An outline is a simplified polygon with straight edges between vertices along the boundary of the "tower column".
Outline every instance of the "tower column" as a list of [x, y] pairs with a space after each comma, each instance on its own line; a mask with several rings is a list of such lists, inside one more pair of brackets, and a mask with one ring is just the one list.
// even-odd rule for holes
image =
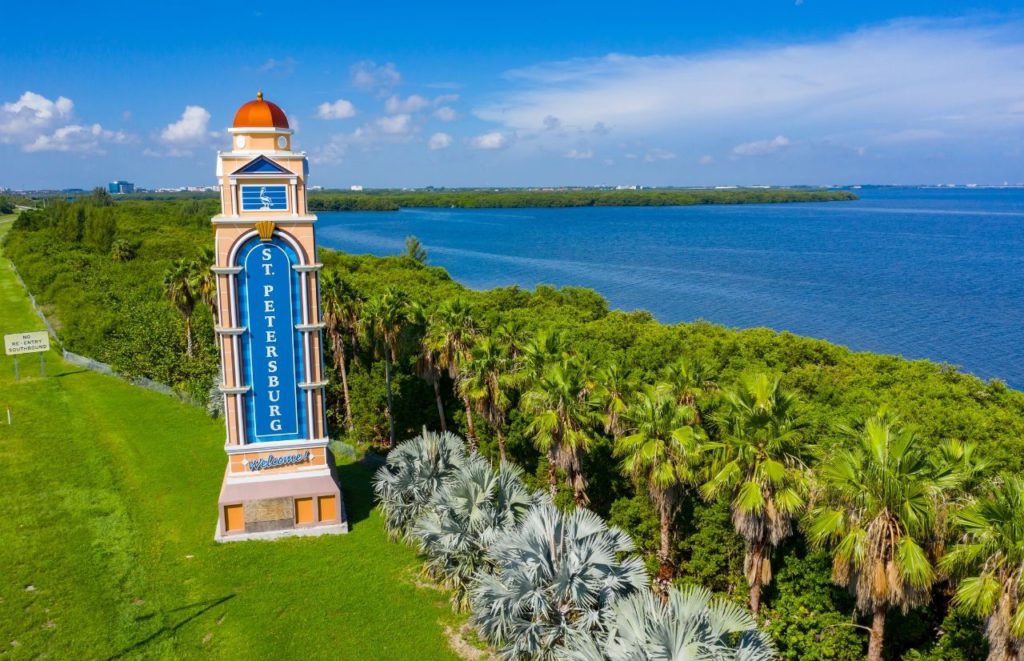
[[292, 133], [283, 110], [259, 96], [238, 109], [232, 129], [232, 150], [218, 153], [217, 174], [220, 180], [222, 212], [213, 218], [217, 251], [216, 266], [219, 309], [217, 331], [219, 339], [228, 462], [220, 496], [216, 540], [223, 541], [347, 532], [348, 526], [326, 428], [322, 342], [314, 224], [317, 217], [308, 213], [305, 202], [307, 155], [291, 151]]

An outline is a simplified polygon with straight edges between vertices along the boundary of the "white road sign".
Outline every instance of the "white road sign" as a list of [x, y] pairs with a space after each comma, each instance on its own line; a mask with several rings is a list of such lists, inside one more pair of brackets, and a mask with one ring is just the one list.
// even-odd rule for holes
[[36, 332], [9, 334], [4, 336], [5, 352], [8, 355], [16, 355], [48, 351], [50, 348], [49, 335], [45, 330]]

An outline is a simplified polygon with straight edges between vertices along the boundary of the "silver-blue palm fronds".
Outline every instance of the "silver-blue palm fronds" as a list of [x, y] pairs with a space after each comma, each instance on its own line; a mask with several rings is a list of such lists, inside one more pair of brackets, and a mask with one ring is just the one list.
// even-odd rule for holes
[[755, 618], [747, 609], [726, 600], [714, 598], [706, 588], [695, 586], [671, 589], [665, 603], [651, 592], [638, 593], [618, 602], [612, 609], [606, 625], [606, 636], [576, 635], [569, 643], [566, 658], [577, 661], [768, 661], [778, 656], [767, 633], [758, 630]]
[[496, 472], [487, 460], [477, 455], [473, 455], [447, 478], [413, 528], [411, 536], [416, 539], [425, 558], [427, 572], [453, 591], [452, 602], [460, 610], [468, 606], [468, 588], [475, 573], [492, 571], [492, 566], [487, 559], [487, 551], [500, 534], [517, 526], [535, 501], [521, 479], [522, 471], [512, 464], [502, 463]]
[[447, 477], [464, 463], [466, 459], [463, 440], [450, 432], [437, 433], [424, 430], [420, 436], [402, 443], [390, 452], [386, 464], [379, 469], [374, 478], [374, 490], [384, 517], [385, 527], [392, 538], [407, 537], [414, 522], [419, 518]]
[[504, 658], [552, 659], [564, 655], [565, 640], [578, 635], [600, 634], [604, 621], [617, 601], [644, 590], [648, 580], [642, 561], [634, 556], [623, 557], [635, 548], [628, 535], [607, 526], [599, 516], [583, 508], [564, 514], [549, 502], [543, 502], [530, 510], [520, 526], [499, 536], [488, 553], [488, 560], [495, 565], [496, 572], [478, 574], [472, 592], [473, 620], [487, 639], [498, 648]]

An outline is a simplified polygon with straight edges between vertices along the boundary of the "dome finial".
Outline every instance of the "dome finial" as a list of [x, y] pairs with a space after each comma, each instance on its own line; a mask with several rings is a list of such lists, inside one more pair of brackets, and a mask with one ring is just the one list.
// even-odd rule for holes
[[257, 99], [261, 101], [263, 100], [263, 94], [262, 90], [259, 90], [257, 93]]

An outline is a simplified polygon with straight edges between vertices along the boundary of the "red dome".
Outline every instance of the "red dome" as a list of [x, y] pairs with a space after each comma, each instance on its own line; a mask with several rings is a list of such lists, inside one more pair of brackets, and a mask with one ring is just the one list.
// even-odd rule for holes
[[240, 107], [236, 113], [233, 124], [233, 128], [272, 128], [289, 129], [289, 124], [284, 111], [274, 103], [263, 100], [262, 92], [258, 92], [256, 100], [249, 101]]

